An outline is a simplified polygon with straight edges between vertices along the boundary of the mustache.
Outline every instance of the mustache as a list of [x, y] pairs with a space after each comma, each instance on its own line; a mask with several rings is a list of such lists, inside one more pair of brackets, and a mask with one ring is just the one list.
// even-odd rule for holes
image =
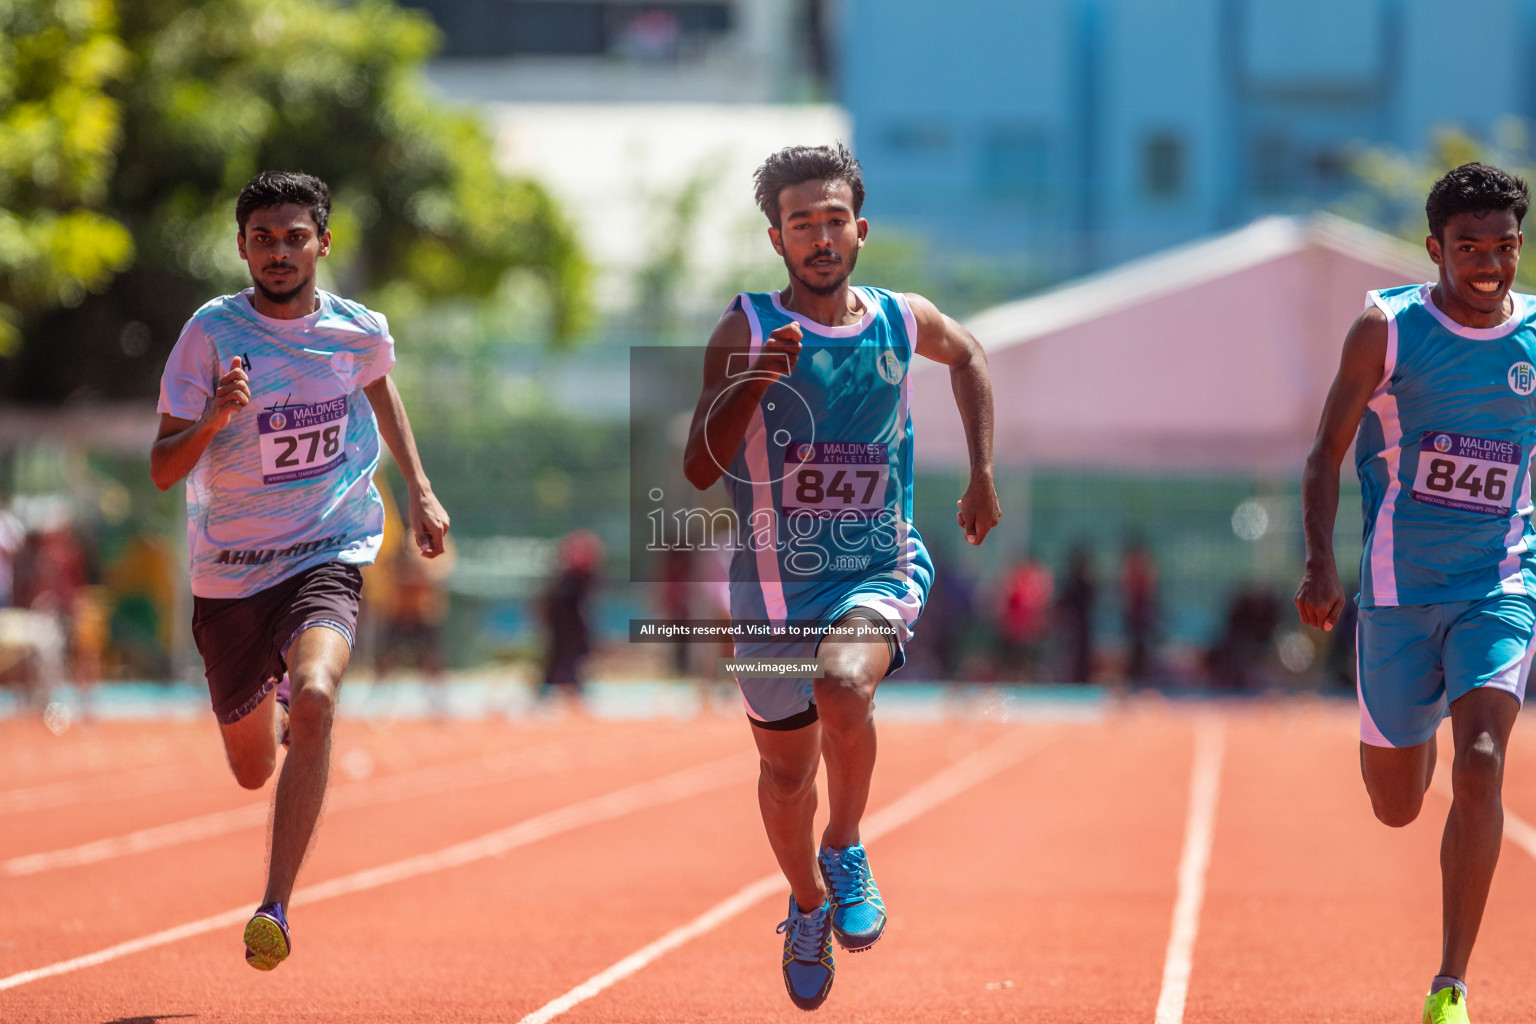
[[837, 264], [843, 262], [841, 255], [834, 250], [827, 250], [827, 251], [815, 253], [803, 261], [803, 266], [809, 267], [818, 260], [825, 259], [830, 259]]

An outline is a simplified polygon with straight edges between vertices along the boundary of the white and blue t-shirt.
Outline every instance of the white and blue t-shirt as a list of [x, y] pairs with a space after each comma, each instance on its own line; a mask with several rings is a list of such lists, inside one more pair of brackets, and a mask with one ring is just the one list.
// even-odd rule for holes
[[1532, 497], [1529, 466], [1536, 440], [1536, 297], [1512, 293], [1513, 313], [1503, 324], [1482, 330], [1459, 325], [1433, 304], [1430, 283], [1370, 292], [1367, 299], [1386, 315], [1388, 336], [1384, 373], [1362, 419], [1354, 446], [1365, 514], [1360, 603], [1365, 606], [1415, 605], [1481, 599], [1502, 594], [1536, 596], [1536, 554], [1533, 550]]
[[382, 501], [371, 480], [380, 456], [380, 438], [372, 407], [362, 389], [386, 375], [394, 364], [394, 348], [385, 317], [349, 300], [319, 290], [317, 312], [295, 320], [273, 319], [255, 311], [251, 289], [209, 301], [190, 318], [165, 365], [157, 411], [184, 419], [197, 420], [214, 396], [217, 382], [238, 355], [247, 371], [252, 400], [215, 436], [186, 480], [192, 593], [202, 598], [246, 597], [325, 561], [371, 564], [381, 547], [384, 517]]

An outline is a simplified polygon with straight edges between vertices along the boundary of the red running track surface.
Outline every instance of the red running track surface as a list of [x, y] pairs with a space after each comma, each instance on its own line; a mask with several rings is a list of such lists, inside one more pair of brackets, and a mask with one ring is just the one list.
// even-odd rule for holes
[[[607, 723], [574, 716], [546, 722], [338, 723], [331, 798], [300, 889], [348, 877], [364, 888], [293, 906], [294, 956], [270, 975], [248, 969], [241, 956], [240, 920], [32, 981], [31, 972], [226, 912], [249, 913], [263, 888], [266, 793], [245, 793], [228, 776], [212, 722], [81, 723], [56, 738], [34, 720], [0, 721], [0, 1022], [520, 1021], [775, 870], [757, 815], [750, 727], [737, 717]], [[1154, 1021], [1162, 988], [1199, 730], [1219, 727], [1225, 744], [1183, 1021], [1413, 1021], [1438, 958], [1438, 843], [1447, 797], [1432, 791], [1420, 822], [1397, 832], [1375, 823], [1359, 781], [1352, 705], [1306, 701], [1194, 707], [1141, 699], [1113, 705], [1100, 721], [1001, 723], [986, 719], [883, 723], [872, 810], [917, 789], [930, 805], [870, 843], [872, 862], [893, 916], [885, 939], [864, 955], [841, 954], [834, 992], [817, 1021]], [[786, 887], [762, 898], [549, 1019], [564, 1023], [805, 1021], [787, 1000], [777, 971]], [[1508, 839], [1472, 969], [1470, 1008], [1476, 1021], [1536, 1021], [1536, 854]], [[1511, 820], [1536, 821], [1536, 731], [1517, 725], [1505, 791]], [[432, 854], [501, 831], [504, 850], [474, 846], [455, 864]], [[357, 873], [405, 862], [415, 872], [395, 879]]]

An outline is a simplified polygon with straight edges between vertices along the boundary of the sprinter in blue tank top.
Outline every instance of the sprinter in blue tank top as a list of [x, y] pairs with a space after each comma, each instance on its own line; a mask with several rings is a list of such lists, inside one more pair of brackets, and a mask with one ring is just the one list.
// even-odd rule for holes
[[[904, 648], [932, 581], [933, 568], [912, 518], [912, 435], [908, 375], [913, 353], [948, 365], [970, 452], [971, 482], [958, 501], [957, 521], [969, 543], [980, 544], [1000, 517], [992, 474], [992, 394], [984, 353], [973, 337], [922, 297], [851, 285], [849, 280], [868, 231], [860, 165], [842, 146], [789, 148], [770, 156], [756, 174], [758, 203], [769, 221], [769, 239], [787, 268], [790, 283], [779, 293], [738, 295], [716, 327], [706, 349], [703, 388], [689, 433], [685, 471], [700, 490], [721, 479], [734, 508], [738, 534], [730, 575], [732, 622], [773, 630], [762, 639], [738, 638], [736, 656], [755, 661], [738, 679], [761, 759], [759, 802], [770, 843], [792, 890], [781, 966], [789, 997], [804, 1010], [822, 1005], [833, 982], [832, 937], [851, 952], [870, 948], [882, 935], [887, 917], [859, 833], [877, 750], [872, 699], [881, 679], [904, 663]], [[812, 832], [818, 763], [827, 762], [830, 819], [818, 846]], [[814, 678], [802, 666], [774, 676], [792, 658], [820, 658], [823, 675]]]
[[1393, 828], [1415, 820], [1436, 767], [1436, 728], [1449, 714], [1454, 745], [1451, 806], [1442, 842], [1443, 953], [1422, 1013], [1425, 1024], [1467, 1021], [1465, 974], [1497, 861], [1502, 833], [1501, 784], [1508, 738], [1523, 699], [1536, 636], [1536, 556], [1532, 543], [1530, 462], [1536, 442], [1536, 298], [1512, 292], [1530, 194], [1523, 180], [1474, 162], [1453, 170], [1433, 186], [1428, 199], [1428, 253], [1439, 268], [1438, 283], [1370, 292], [1366, 309], [1351, 328], [1304, 475], [1303, 502], [1308, 561], [1295, 601], [1305, 623], [1327, 630], [1337, 622], [1346, 601], [1331, 548], [1341, 461], [1353, 439], [1363, 498], [1364, 540], [1356, 642], [1363, 778], [1377, 818]]

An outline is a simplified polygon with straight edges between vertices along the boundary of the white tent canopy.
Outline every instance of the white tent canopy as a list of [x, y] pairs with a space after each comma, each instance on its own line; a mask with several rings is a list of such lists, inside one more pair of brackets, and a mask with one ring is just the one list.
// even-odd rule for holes
[[[996, 462], [1001, 466], [1060, 466], [1295, 474], [1306, 456], [1347, 329], [1363, 308], [1366, 290], [1435, 279], [1435, 269], [1422, 249], [1334, 216], [1266, 218], [1232, 233], [1175, 249], [977, 315], [966, 324], [988, 352], [996, 402]], [[919, 360], [913, 376], [917, 463], [927, 468], [964, 467], [969, 459], [945, 367]]]

